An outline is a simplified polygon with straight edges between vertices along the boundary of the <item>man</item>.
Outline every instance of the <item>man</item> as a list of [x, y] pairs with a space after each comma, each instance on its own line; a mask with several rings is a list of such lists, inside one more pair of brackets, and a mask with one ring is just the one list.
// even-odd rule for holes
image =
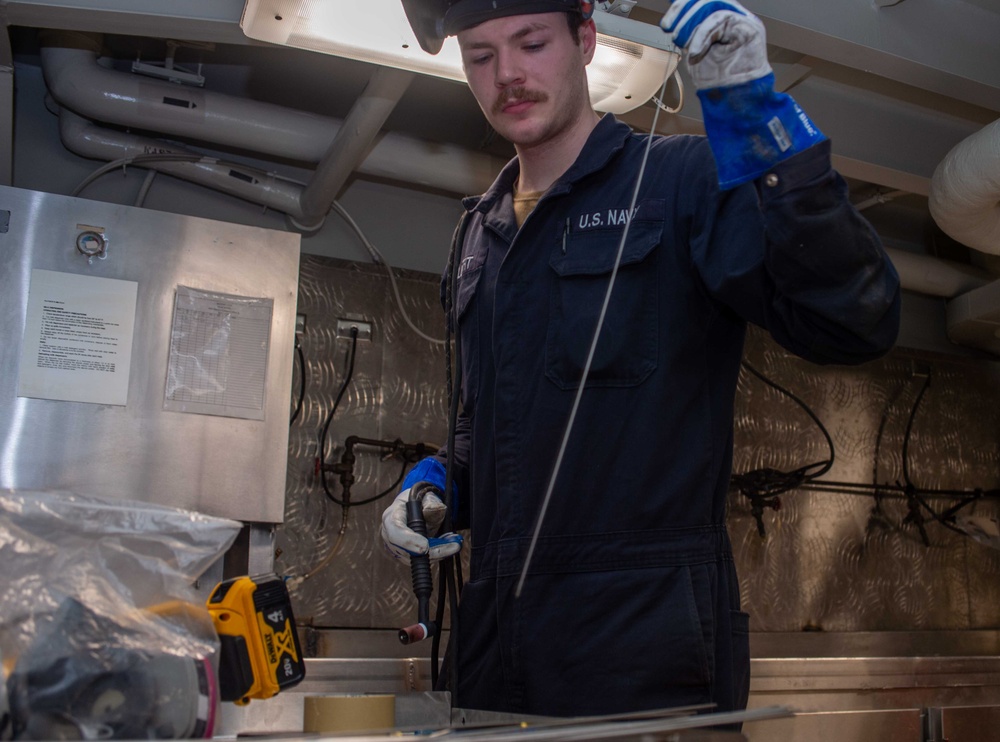
[[[611, 116], [600, 117], [590, 108], [585, 71], [596, 47], [596, 28], [580, 0], [406, 2], [415, 29], [428, 29], [431, 52], [444, 34], [457, 34], [470, 87], [491, 125], [514, 144], [517, 155], [485, 195], [464, 201], [470, 217], [454, 281], [453, 322], [460, 344], [462, 410], [455, 438], [456, 522], [471, 527], [471, 575], [461, 597], [456, 706], [529, 714], [586, 715], [706, 703], [721, 711], [745, 708], [749, 684], [748, 616], [742, 610], [725, 523], [727, 488], [731, 469], [733, 404], [747, 321], [765, 327], [780, 345], [815, 363], [861, 363], [881, 356], [894, 344], [899, 320], [899, 281], [872, 229], [849, 204], [845, 184], [830, 166], [829, 143], [789, 97], [774, 93], [761, 22], [732, 0], [680, 0], [661, 23], [683, 49], [700, 95], [708, 137], [655, 137], [631, 208], [648, 141]], [[415, 481], [444, 484], [444, 456], [420, 462], [383, 518], [382, 539], [398, 557], [428, 553], [429, 542], [405, 527], [404, 503]], [[519, 598], [516, 590], [616, 264], [617, 278], [547, 511]], [[455, 553], [460, 540], [452, 535], [430, 541], [432, 559]], [[428, 496], [423, 509], [429, 524], [441, 523], [444, 505]], [[627, 239], [618, 258], [619, 241], [627, 223]]]

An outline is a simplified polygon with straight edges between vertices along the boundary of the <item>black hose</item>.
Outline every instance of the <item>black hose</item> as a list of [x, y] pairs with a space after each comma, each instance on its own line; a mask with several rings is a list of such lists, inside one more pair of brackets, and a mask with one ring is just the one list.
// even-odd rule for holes
[[397, 488], [405, 477], [408, 462], [404, 460], [402, 464], [402, 468], [400, 473], [391, 485], [381, 492], [369, 498], [351, 503], [354, 506], [359, 506], [369, 504], [377, 501], [395, 492]]
[[[831, 436], [818, 417], [806, 403], [789, 390], [770, 379], [744, 360], [741, 364], [745, 369], [767, 385], [794, 401], [810, 418], [816, 425], [824, 437], [830, 453], [828, 460], [806, 465], [795, 471], [810, 479], [822, 476], [832, 468], [835, 460], [835, 449]], [[810, 472], [814, 467], [821, 467], [818, 471]]]
[[[430, 625], [430, 600], [433, 590], [433, 578], [431, 572], [429, 555], [425, 553], [421, 555], [411, 556], [410, 562], [413, 590], [418, 602], [418, 621], [426, 626]], [[427, 536], [427, 530], [422, 511], [423, 491], [415, 498], [412, 493], [406, 504], [408, 527], [419, 535]]]
[[293, 424], [303, 409], [306, 386], [306, 365], [302, 348], [298, 336], [296, 336], [295, 345], [296, 355], [299, 362], [300, 372], [300, 388], [296, 407], [290, 419], [289, 425]]
[[886, 406], [882, 414], [876, 438], [874, 450], [872, 476], [872, 483], [875, 488], [874, 495], [874, 512], [881, 514], [881, 505], [882, 495], [879, 488], [878, 475], [880, 459], [881, 445], [890, 414], [893, 408], [908, 384], [904, 382], [897, 390]]
[[[460, 334], [455, 298], [457, 293], [457, 278], [469, 216], [468, 212], [464, 212], [454, 233], [449, 260], [449, 267], [446, 296], [446, 367], [450, 397], [449, 426], [447, 445], [445, 494], [446, 516], [443, 528], [445, 532], [453, 530], [453, 509], [456, 501], [454, 487], [454, 451], [457, 422], [463, 379]], [[459, 596], [462, 588], [461, 579], [461, 551], [448, 560], [448, 567], [443, 564], [438, 568], [446, 571], [444, 582], [448, 587], [451, 608], [450, 623], [450, 637], [447, 655], [449, 659], [449, 677], [452, 707], [458, 707], [458, 676]], [[438, 667], [438, 647], [432, 650], [432, 667]], [[448, 350], [451, 344], [447, 340], [454, 340], [454, 364]], [[441, 592], [441, 602], [443, 607], [445, 593]]]
[[832, 439], [828, 431], [813, 411], [799, 398], [787, 389], [768, 378], [744, 360], [741, 365], [750, 373], [778, 392], [790, 398], [803, 409], [820, 430], [825, 439], [830, 452], [827, 460], [810, 463], [788, 472], [770, 468], [762, 468], [743, 473], [733, 474], [730, 479], [731, 485], [736, 488], [750, 501], [752, 514], [756, 522], [759, 535], [763, 538], [766, 534], [763, 518], [764, 508], [770, 508], [778, 511], [781, 507], [780, 494], [796, 489], [828, 472], [834, 464], [835, 452]]
[[321, 433], [319, 445], [319, 457], [320, 463], [319, 470], [322, 487], [327, 497], [331, 500], [345, 507], [349, 506], [350, 502], [337, 500], [329, 489], [326, 479], [326, 440], [329, 428], [345, 392], [352, 379], [354, 369], [358, 336], [358, 330], [356, 326], [351, 328], [352, 343], [350, 351], [348, 369], [332, 408], [326, 420]]
[[[399, 630], [398, 636], [403, 645], [436, 636], [438, 632], [438, 624], [430, 620], [430, 601], [433, 591], [433, 582], [429, 554], [410, 555], [411, 576], [413, 591], [418, 603], [418, 616], [417, 623]], [[407, 526], [416, 533], [425, 537], [429, 535], [423, 515], [423, 499], [429, 492], [440, 496], [440, 490], [426, 481], [411, 486], [406, 504]]]
[[902, 452], [902, 462], [904, 483], [909, 487], [913, 486], [909, 473], [908, 461], [909, 457], [908, 452], [910, 439], [914, 422], [918, 409], [930, 383], [930, 377], [929, 373], [926, 377], [909, 415], [904, 438]]

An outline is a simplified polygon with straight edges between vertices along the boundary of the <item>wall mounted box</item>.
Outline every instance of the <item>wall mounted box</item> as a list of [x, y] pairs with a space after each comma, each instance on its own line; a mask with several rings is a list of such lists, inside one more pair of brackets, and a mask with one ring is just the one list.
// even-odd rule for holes
[[[0, 488], [59, 490], [153, 502], [256, 523], [277, 523], [283, 520], [300, 242], [299, 235], [1, 186], [0, 211], [9, 212], [8, 229], [0, 234]], [[205, 377], [191, 380], [187, 396], [178, 393], [177, 371], [204, 365], [209, 358], [215, 365]], [[207, 335], [194, 345], [195, 330]], [[203, 396], [209, 386], [217, 395]]]

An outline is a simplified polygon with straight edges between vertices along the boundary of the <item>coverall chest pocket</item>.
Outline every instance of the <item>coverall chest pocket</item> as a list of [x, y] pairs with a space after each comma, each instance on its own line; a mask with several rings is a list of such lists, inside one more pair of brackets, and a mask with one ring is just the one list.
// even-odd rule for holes
[[[632, 221], [586, 386], [623, 387], [638, 385], [656, 369], [659, 344], [658, 332], [659, 279], [657, 267], [663, 224], [660, 220]], [[554, 273], [546, 347], [546, 376], [561, 389], [574, 389], [579, 385], [613, 271], [623, 227], [612, 229], [590, 229], [569, 233], [564, 243], [554, 251], [549, 265]]]

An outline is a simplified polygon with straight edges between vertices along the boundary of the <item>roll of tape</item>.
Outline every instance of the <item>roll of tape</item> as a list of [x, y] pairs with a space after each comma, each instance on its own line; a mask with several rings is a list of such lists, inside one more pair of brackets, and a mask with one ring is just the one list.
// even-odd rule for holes
[[342, 695], [306, 696], [303, 700], [303, 729], [307, 732], [332, 732], [389, 729], [395, 727], [395, 698], [391, 695], [361, 694], [340, 694]]

